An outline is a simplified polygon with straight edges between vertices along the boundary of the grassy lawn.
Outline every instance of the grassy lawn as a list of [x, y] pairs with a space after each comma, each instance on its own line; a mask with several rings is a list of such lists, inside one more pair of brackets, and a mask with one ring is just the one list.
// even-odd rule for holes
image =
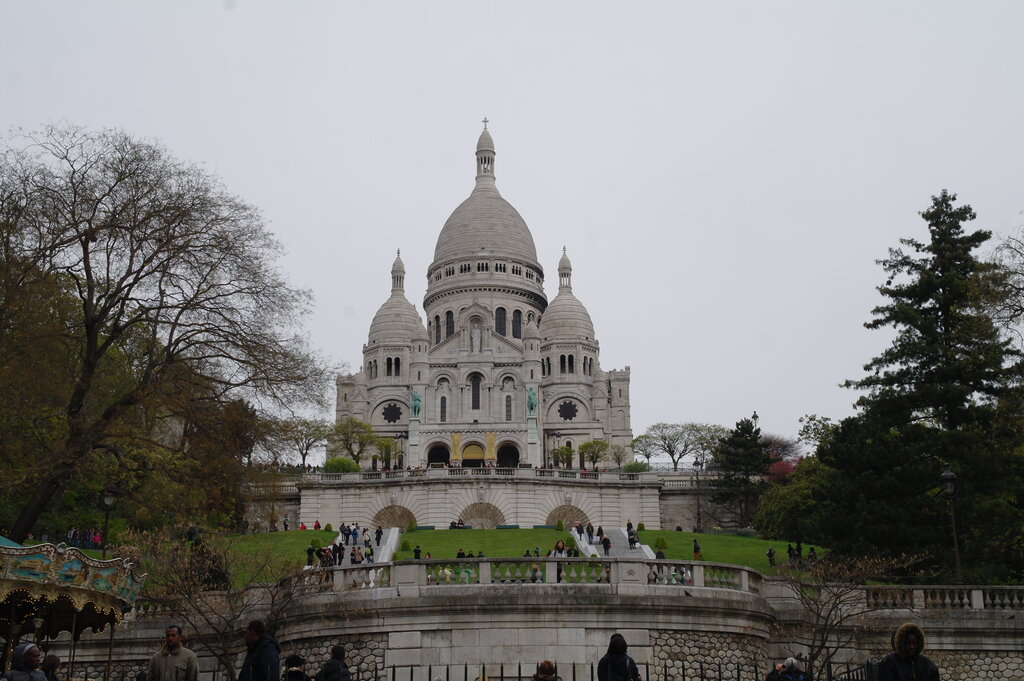
[[[789, 560], [786, 552], [787, 542], [776, 540], [767, 540], [723, 534], [698, 534], [665, 530], [646, 530], [639, 533], [641, 542], [652, 547], [659, 537], [664, 537], [668, 546], [665, 551], [667, 559], [693, 559], [692, 543], [695, 537], [702, 547], [701, 558], [706, 561], [738, 564], [747, 566], [762, 572], [770, 572], [766, 553], [771, 546], [775, 548], [777, 565], [785, 564]], [[814, 546], [820, 557], [826, 551], [820, 546]], [[811, 545], [803, 545], [804, 557], [810, 549]]]
[[330, 544], [338, 534], [334, 531], [314, 530], [292, 530], [285, 532], [280, 532], [238, 535], [234, 535], [230, 537], [234, 549], [241, 553], [253, 556], [261, 556], [272, 553], [282, 557], [287, 557], [287, 564], [297, 569], [305, 565], [307, 556], [306, 551], [312, 539], [317, 538], [324, 545]]
[[[402, 533], [398, 543], [399, 549], [407, 540], [411, 549], [419, 545], [423, 552], [422, 558], [429, 552], [432, 558], [454, 558], [460, 548], [475, 555], [482, 550], [486, 557], [521, 557], [528, 548], [532, 552], [538, 546], [543, 557], [554, 546], [557, 540], [562, 539], [568, 547], [576, 547], [568, 532], [549, 529], [507, 529], [497, 530], [471, 529], [469, 530], [419, 530]], [[395, 559], [413, 559], [413, 552], [397, 550]]]

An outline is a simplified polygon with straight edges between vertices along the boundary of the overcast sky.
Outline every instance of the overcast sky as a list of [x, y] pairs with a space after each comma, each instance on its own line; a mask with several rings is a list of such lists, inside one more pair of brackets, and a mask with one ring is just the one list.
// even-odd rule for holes
[[495, 141], [497, 186], [530, 225], [553, 299], [562, 245], [572, 258], [574, 291], [593, 316], [604, 369], [632, 367], [633, 434], [658, 421], [705, 421], [730, 426], [756, 409], [764, 431], [795, 436], [801, 414], [850, 415], [855, 394], [837, 387], [887, 344], [887, 334], [864, 329], [883, 277], [876, 263], [902, 237], [928, 237], [920, 212], [945, 187], [977, 210], [975, 226], [1010, 234], [1022, 224], [1024, 144], [1024, 2], [706, 2], [622, 3], [600, 2], [19, 2], [0, 0], [0, 126], [33, 129], [60, 119], [95, 128], [118, 127], [150, 139], [218, 174], [232, 190], [260, 208], [289, 251], [282, 265], [295, 285], [313, 289], [318, 303], [307, 327], [312, 343], [333, 360], [359, 366], [370, 320], [390, 293], [390, 267], [398, 247], [407, 266], [406, 295], [421, 311], [428, 267], [441, 225], [473, 188], [475, 143], [486, 115]]

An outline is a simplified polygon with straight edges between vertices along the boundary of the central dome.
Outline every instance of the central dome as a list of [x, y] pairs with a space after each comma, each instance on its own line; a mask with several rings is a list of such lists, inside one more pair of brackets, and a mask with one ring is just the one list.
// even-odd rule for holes
[[437, 240], [432, 268], [460, 258], [474, 258], [484, 255], [518, 261], [540, 268], [532, 235], [524, 220], [515, 208], [499, 194], [494, 182], [494, 146], [489, 132], [485, 129], [479, 139], [476, 152], [477, 162], [476, 186], [470, 196], [457, 207], [446, 222]]

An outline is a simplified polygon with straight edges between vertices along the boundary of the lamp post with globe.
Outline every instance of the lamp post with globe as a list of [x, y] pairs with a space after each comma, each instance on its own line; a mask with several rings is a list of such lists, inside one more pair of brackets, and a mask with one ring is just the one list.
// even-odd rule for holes
[[101, 555], [102, 559], [106, 559], [106, 553], [108, 545], [108, 541], [109, 521], [110, 513], [116, 501], [116, 496], [114, 492], [108, 489], [103, 492], [101, 499], [104, 510], [104, 522], [102, 534], [102, 551]]
[[950, 501], [950, 511], [955, 563], [955, 576], [958, 583], [962, 583], [962, 577], [955, 511], [955, 504], [958, 496], [959, 488], [957, 475], [951, 469], [950, 464], [944, 464], [945, 470], [940, 474], [939, 479], [943, 487], [943, 492]]

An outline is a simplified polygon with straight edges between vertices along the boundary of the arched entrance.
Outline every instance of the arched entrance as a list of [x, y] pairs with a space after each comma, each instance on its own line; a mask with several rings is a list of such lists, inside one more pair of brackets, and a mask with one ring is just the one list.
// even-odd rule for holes
[[497, 467], [508, 467], [513, 468], [518, 466], [520, 457], [518, 447], [511, 443], [502, 445], [497, 452]]
[[466, 445], [462, 452], [462, 467], [483, 467], [485, 451], [481, 445], [474, 443]]
[[410, 523], [415, 523], [415, 516], [408, 508], [398, 505], [391, 505], [382, 509], [376, 513], [371, 525], [382, 527], [394, 527], [405, 528], [409, 527]]
[[427, 459], [428, 465], [436, 463], [443, 464], [449, 463], [450, 459], [450, 453], [447, 446], [438, 444], [433, 446], [428, 450]]
[[589, 518], [586, 515], [580, 508], [570, 505], [561, 505], [552, 510], [548, 515], [546, 520], [546, 524], [551, 525], [557, 525], [560, 520], [565, 528], [570, 528], [574, 522], [578, 521], [584, 525], [590, 522]]
[[475, 529], [494, 529], [499, 525], [505, 524], [505, 516], [497, 507], [492, 504], [483, 502], [478, 502], [468, 505], [459, 516], [466, 524], [471, 526]]

